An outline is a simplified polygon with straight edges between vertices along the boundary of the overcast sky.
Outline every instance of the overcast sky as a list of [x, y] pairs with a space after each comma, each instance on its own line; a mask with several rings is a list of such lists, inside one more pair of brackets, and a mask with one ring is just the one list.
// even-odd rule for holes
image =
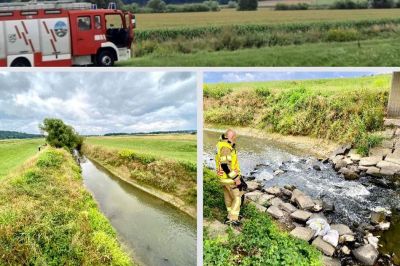
[[334, 78], [355, 77], [375, 75], [377, 74], [392, 73], [393, 69], [383, 69], [367, 71], [339, 71], [335, 70], [310, 71], [305, 68], [300, 71], [271, 71], [265, 70], [261, 72], [257, 71], [250, 71], [246, 72], [242, 71], [236, 72], [206, 72], [204, 75], [204, 79], [205, 83], [217, 83], [222, 82], [226, 83], [233, 82], [246, 82], [263, 81], [286, 80], [320, 79], [321, 78]]
[[112, 132], [140, 132], [174, 130], [196, 129], [196, 114], [197, 110], [196, 97], [196, 74], [191, 72], [89, 72], [11, 72], [0, 71], [0, 130], [7, 130], [31, 133], [39, 133], [38, 125], [47, 117], [59, 118], [71, 125], [81, 134], [102, 134]]

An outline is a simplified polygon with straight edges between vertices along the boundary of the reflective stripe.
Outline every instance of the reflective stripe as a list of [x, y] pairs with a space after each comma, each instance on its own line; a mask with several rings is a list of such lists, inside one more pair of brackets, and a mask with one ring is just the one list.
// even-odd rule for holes
[[239, 215], [240, 211], [236, 211], [232, 210], [230, 212], [231, 215]]
[[226, 156], [221, 156], [220, 158], [221, 164], [223, 162], [227, 162], [228, 161], [228, 157]]
[[231, 171], [228, 175], [231, 179], [235, 178], [237, 176], [237, 172], [235, 171]]

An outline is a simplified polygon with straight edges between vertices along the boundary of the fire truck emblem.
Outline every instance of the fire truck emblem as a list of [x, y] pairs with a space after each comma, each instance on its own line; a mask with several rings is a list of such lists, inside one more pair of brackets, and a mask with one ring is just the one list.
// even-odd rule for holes
[[54, 27], [54, 30], [56, 35], [61, 38], [62, 37], [63, 37], [67, 34], [68, 30], [66, 23], [62, 21], [58, 21], [58, 23], [57, 21]]
[[15, 43], [17, 38], [16, 34], [9, 34], [8, 37], [8, 41], [11, 43]]

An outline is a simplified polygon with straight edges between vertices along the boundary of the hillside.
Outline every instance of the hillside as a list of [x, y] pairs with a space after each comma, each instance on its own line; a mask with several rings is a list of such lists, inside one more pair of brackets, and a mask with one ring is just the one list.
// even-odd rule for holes
[[37, 134], [31, 134], [19, 132], [13, 131], [1, 131], [0, 129], [0, 139], [19, 139], [36, 138], [41, 138], [44, 136]]

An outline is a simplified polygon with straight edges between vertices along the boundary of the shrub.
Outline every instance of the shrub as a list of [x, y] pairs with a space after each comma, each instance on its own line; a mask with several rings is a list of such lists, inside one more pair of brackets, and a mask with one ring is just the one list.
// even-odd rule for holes
[[258, 6], [258, 0], [239, 0], [237, 10], [240, 11], [252, 11], [257, 10]]
[[327, 40], [330, 41], [340, 42], [353, 41], [359, 39], [359, 34], [357, 30], [353, 29], [330, 29], [327, 33]]
[[238, 5], [236, 1], [229, 1], [227, 5], [228, 8], [237, 8]]
[[215, 1], [211, 0], [209, 1], [204, 1], [203, 4], [209, 7], [211, 11], [219, 11], [220, 9], [218, 1]]
[[162, 0], [149, 0], [149, 1], [146, 6], [152, 10], [154, 12], [161, 13], [159, 12], [164, 12], [166, 9], [166, 3]]
[[289, 4], [281, 3], [279, 3], [275, 5], [275, 10], [307, 10], [309, 8], [309, 4], [305, 3]]
[[394, 0], [371, 0], [371, 6], [374, 8], [393, 8], [395, 5]]
[[368, 8], [368, 1], [360, 1], [356, 2], [351, 0], [338, 0], [340, 1], [336, 1], [331, 7], [333, 9], [364, 9]]

